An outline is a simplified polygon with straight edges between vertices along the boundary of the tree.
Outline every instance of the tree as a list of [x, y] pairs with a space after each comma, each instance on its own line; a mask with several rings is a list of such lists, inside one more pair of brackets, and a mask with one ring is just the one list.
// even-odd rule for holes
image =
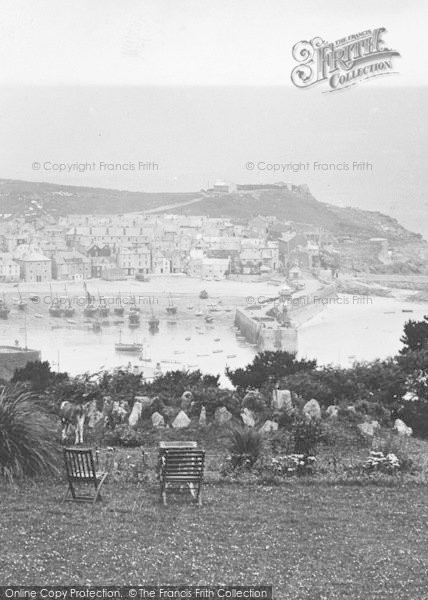
[[226, 367], [226, 374], [233, 385], [240, 391], [245, 392], [249, 389], [259, 389], [269, 383], [273, 383], [289, 375], [302, 371], [314, 370], [317, 365], [316, 360], [297, 360], [295, 354], [284, 351], [266, 351], [256, 355], [252, 363], [243, 368], [239, 368], [233, 371]]
[[405, 354], [410, 351], [420, 351], [428, 348], [428, 316], [425, 315], [423, 321], [418, 321], [410, 320], [405, 323], [404, 328], [404, 335], [399, 339], [405, 346], [400, 350], [400, 354]]
[[52, 384], [65, 379], [68, 377], [66, 373], [58, 373], [52, 372], [48, 361], [40, 362], [42, 361], [36, 361], [32, 362], [28, 362], [24, 367], [15, 369], [15, 371], [11, 381], [13, 383], [17, 383], [21, 382], [30, 383], [32, 390], [39, 392], [44, 391]]

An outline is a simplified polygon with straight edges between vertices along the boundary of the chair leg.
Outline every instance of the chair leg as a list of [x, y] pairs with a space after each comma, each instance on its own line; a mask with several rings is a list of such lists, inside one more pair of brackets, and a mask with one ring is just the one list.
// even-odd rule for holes
[[65, 502], [67, 498], [70, 493], [70, 484], [67, 488], [67, 489], [63, 497], [62, 502], [63, 503]]
[[101, 500], [101, 488], [107, 476], [107, 473], [103, 475], [96, 489], [96, 492], [93, 502], [94, 505], [98, 500]]
[[202, 505], [202, 485], [200, 482], [198, 489], [197, 498], [198, 506], [201, 507]]

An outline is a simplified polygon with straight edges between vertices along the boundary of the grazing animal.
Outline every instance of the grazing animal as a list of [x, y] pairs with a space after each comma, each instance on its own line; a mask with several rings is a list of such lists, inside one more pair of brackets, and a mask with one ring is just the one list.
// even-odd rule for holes
[[83, 433], [85, 420], [88, 407], [88, 403], [81, 402], [79, 403], [72, 403], [68, 401], [63, 401], [60, 407], [60, 414], [62, 425], [62, 440], [65, 441], [70, 432], [74, 430], [75, 434], [75, 444], [83, 444]]

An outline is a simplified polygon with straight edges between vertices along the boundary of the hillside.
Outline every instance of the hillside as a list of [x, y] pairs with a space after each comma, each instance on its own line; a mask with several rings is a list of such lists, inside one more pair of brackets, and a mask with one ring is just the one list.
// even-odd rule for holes
[[215, 194], [202, 191], [185, 193], [149, 193], [99, 188], [68, 186], [47, 183], [0, 179], [0, 213], [21, 216], [28, 214], [46, 214], [57, 217], [75, 213], [108, 214], [117, 214], [140, 211], [161, 212], [176, 212], [181, 214], [202, 215], [213, 217], [229, 217], [235, 219], [246, 219], [259, 215], [275, 216], [280, 220], [307, 224], [322, 228], [337, 236], [350, 236], [355, 238], [386, 237], [391, 241], [403, 243], [421, 243], [421, 236], [405, 229], [394, 219], [381, 213], [351, 208], [342, 208], [317, 201], [305, 185], [294, 191], [283, 188], [259, 191]]

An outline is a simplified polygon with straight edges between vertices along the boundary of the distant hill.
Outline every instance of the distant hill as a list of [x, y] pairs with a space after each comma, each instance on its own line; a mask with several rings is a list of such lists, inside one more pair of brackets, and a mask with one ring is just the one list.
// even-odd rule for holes
[[322, 228], [337, 236], [368, 237], [385, 237], [391, 241], [416, 242], [421, 241], [421, 236], [405, 229], [394, 219], [381, 213], [351, 208], [343, 208], [320, 202], [314, 198], [306, 186], [302, 186], [294, 191], [283, 188], [245, 192], [215, 194], [202, 191], [185, 193], [148, 193], [99, 188], [69, 186], [47, 183], [0, 179], [0, 214], [10, 213], [17, 216], [43, 213], [58, 217], [70, 214], [116, 214], [145, 211], [152, 212], [173, 212], [192, 215], [204, 215], [212, 217], [228, 217], [236, 219], [247, 219], [257, 215], [276, 216], [279, 220], [308, 224]]

